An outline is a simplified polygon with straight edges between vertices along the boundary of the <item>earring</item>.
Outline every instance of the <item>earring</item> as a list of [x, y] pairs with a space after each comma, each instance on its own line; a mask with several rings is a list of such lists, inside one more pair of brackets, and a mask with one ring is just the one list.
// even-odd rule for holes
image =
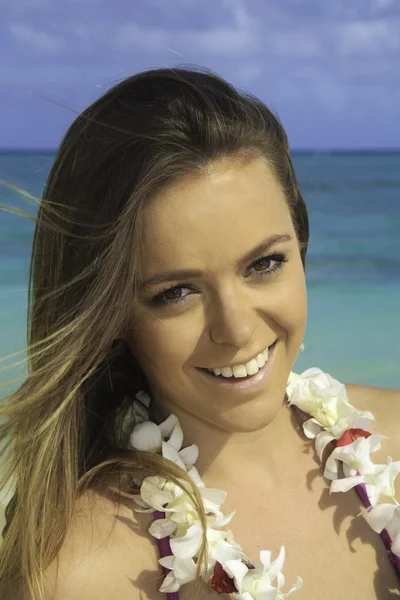
[[302, 343], [300, 347], [300, 351], [304, 351], [305, 347], [304, 343]]

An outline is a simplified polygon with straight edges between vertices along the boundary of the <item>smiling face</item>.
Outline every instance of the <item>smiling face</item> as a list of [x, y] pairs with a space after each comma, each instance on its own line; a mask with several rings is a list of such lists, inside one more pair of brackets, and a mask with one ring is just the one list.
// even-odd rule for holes
[[[129, 345], [148, 381], [154, 406], [163, 407], [164, 412], [187, 413], [227, 431], [254, 431], [271, 422], [282, 404], [289, 375], [298, 354], [306, 328], [307, 304], [305, 277], [297, 239], [283, 192], [264, 159], [257, 159], [246, 163], [224, 158], [211, 166], [206, 174], [189, 176], [163, 189], [145, 208], [140, 277], [146, 281], [173, 271], [197, 271], [191, 275], [174, 276], [168, 281], [144, 285], [134, 311]], [[243, 391], [234, 383], [223, 386], [199, 369], [218, 367], [247, 362], [276, 341], [268, 374], [258, 386]], [[249, 259], [249, 254], [269, 237], [287, 236], [267, 249], [261, 249]]]

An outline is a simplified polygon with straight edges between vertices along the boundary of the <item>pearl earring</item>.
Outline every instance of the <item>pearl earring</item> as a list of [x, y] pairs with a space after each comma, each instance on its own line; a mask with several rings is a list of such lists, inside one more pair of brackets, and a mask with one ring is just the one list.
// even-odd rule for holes
[[300, 351], [304, 351], [305, 346], [303, 342], [300, 347]]

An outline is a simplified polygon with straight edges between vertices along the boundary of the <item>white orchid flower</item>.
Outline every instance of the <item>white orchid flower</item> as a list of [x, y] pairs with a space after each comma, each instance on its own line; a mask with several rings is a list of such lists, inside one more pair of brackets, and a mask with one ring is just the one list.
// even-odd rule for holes
[[153, 508], [153, 510], [164, 511], [164, 505], [174, 500], [174, 496], [173, 492], [167, 489], [164, 489], [166, 481], [166, 477], [156, 476], [148, 476], [143, 482], [140, 490], [141, 498], [148, 506]]
[[294, 404], [303, 411], [318, 419], [318, 420], [324, 428], [332, 426], [337, 420], [338, 416], [336, 404], [340, 398], [343, 404], [347, 406], [348, 410], [354, 410], [348, 401], [345, 385], [332, 378], [331, 376], [317, 368], [312, 368], [303, 372], [301, 376], [290, 376], [287, 391], [289, 399], [289, 405]]
[[[159, 563], [163, 566], [171, 570], [164, 580], [162, 585], [158, 590], [166, 593], [179, 591], [180, 586], [195, 579], [196, 565], [192, 557], [184, 553], [187, 548], [190, 555], [193, 551], [193, 547], [198, 547], [197, 553], [200, 547], [201, 539], [201, 528], [193, 525], [184, 544], [175, 539], [170, 540], [171, 550], [173, 551], [173, 555], [159, 559]], [[217, 560], [216, 555], [221, 560], [227, 560], [245, 556], [238, 545], [233, 540], [231, 532], [218, 532], [214, 530], [208, 530], [209, 551], [208, 572], [207, 580], [210, 578]], [[177, 552], [174, 551], [173, 547], [177, 548]]]
[[380, 533], [385, 528], [386, 528], [393, 542], [391, 549], [393, 553], [400, 557], [400, 506], [397, 502], [396, 504], [379, 504], [373, 508], [366, 514], [366, 518], [371, 527], [375, 532]]
[[394, 462], [391, 457], [387, 457], [387, 464], [376, 464], [371, 463], [373, 467], [372, 470], [367, 473], [332, 481], [330, 489], [331, 492], [343, 492], [348, 490], [361, 483], [365, 485], [367, 494], [372, 507], [375, 507], [379, 501], [380, 496], [383, 495], [393, 499], [395, 493], [394, 484], [394, 480], [400, 471], [400, 461]]
[[171, 570], [165, 578], [159, 589], [160, 592], [167, 593], [178, 592], [181, 586], [195, 579], [196, 571], [196, 565], [192, 558], [181, 559], [174, 556], [173, 554], [159, 559], [158, 562], [164, 567]]
[[349, 403], [345, 386], [327, 374], [316, 368], [312, 368], [304, 372], [301, 376], [291, 373], [288, 389], [289, 405], [293, 404], [313, 417], [303, 424], [303, 431], [309, 439], [315, 439], [316, 451], [321, 461], [325, 447], [333, 440], [340, 438], [347, 429], [354, 428], [368, 429], [370, 419], [374, 421], [374, 416], [368, 411], [358, 411]]
[[207, 537], [209, 554], [208, 569], [209, 576], [213, 572], [216, 562], [219, 562], [223, 567], [228, 562], [232, 560], [240, 560], [244, 559], [249, 561], [248, 557], [244, 553], [240, 545], [235, 542], [231, 530], [225, 531], [214, 529], [210, 527], [207, 531]]
[[130, 443], [133, 448], [142, 451], [147, 451], [157, 453], [161, 452], [162, 439], [159, 427], [154, 422], [146, 421], [137, 425], [136, 425], [130, 436]]
[[[376, 465], [369, 459], [371, 454], [381, 449], [380, 440], [389, 439], [385, 436], [374, 434], [366, 438], [362, 436], [349, 444], [335, 448], [327, 460], [325, 466], [324, 477], [331, 480], [336, 480], [338, 477], [338, 466], [341, 461], [343, 465], [346, 477], [351, 476], [356, 476], [357, 472], [363, 475], [369, 473], [373, 473]], [[346, 470], [345, 466], [349, 467]]]
[[173, 534], [179, 537], [184, 536], [192, 525], [196, 524], [200, 524], [198, 514], [187, 494], [180, 494], [162, 510], [167, 516], [163, 519], [157, 519], [150, 525], [149, 532], [155, 537], [159, 539]]
[[[289, 405], [293, 404], [303, 411], [315, 417], [306, 429], [310, 428], [310, 437], [314, 437], [321, 428], [332, 429], [333, 437], [339, 437], [347, 429], [354, 425], [354, 419], [363, 414], [352, 406], [349, 402], [345, 385], [336, 380], [326, 373], [317, 368], [311, 368], [299, 375], [291, 372], [287, 389]], [[365, 418], [370, 419], [374, 418], [372, 414], [365, 411]], [[316, 432], [312, 431], [313, 423], [318, 426]], [[359, 423], [358, 427], [363, 428], [364, 423]], [[337, 432], [333, 429], [336, 424]]]
[[[194, 524], [201, 525], [199, 515], [197, 511], [194, 507], [188, 494], [184, 493], [175, 485], [177, 492], [173, 501], [169, 502], [163, 509], [163, 513], [168, 514], [167, 518], [154, 520], [148, 531], [155, 537], [160, 539], [169, 535], [184, 536], [189, 528]], [[202, 498], [208, 527], [222, 527], [231, 521], [236, 511], [234, 511], [225, 517], [219, 509], [220, 504], [225, 500], [227, 493], [220, 490], [202, 487], [199, 491]]]
[[[260, 558], [261, 564], [257, 565], [254, 569], [250, 569], [240, 560], [235, 560], [227, 561], [223, 566], [226, 571], [234, 580], [238, 593], [232, 593], [232, 596], [238, 600], [280, 600], [288, 597], [303, 586], [302, 580], [298, 576], [296, 584], [292, 585], [290, 589], [287, 593], [281, 593], [280, 589], [285, 583], [285, 579], [283, 573], [281, 572], [285, 558], [285, 550], [283, 545], [276, 560], [271, 563], [271, 551], [260, 551]], [[277, 587], [271, 585], [276, 578], [277, 580]]]
[[150, 421], [145, 421], [136, 425], [130, 436], [130, 446], [141, 451], [148, 451], [161, 454], [166, 458], [173, 461], [186, 471], [191, 469], [197, 460], [199, 452], [197, 445], [193, 444], [181, 450], [183, 439], [183, 432], [176, 415], [171, 414], [165, 421], [158, 425]]
[[[318, 424], [320, 428], [320, 432], [315, 435], [315, 443], [316, 451], [319, 457], [320, 461], [322, 461], [323, 453], [324, 449], [331, 441], [340, 439], [345, 432], [349, 429], [359, 428], [368, 431], [369, 427], [369, 421], [376, 419], [370, 411], [359, 411], [355, 409], [344, 416], [340, 416], [340, 413], [343, 407], [345, 412], [347, 411], [346, 405], [339, 403], [338, 408], [339, 412], [339, 416], [335, 424], [331, 427], [324, 429]], [[316, 431], [315, 424], [313, 428], [309, 427], [310, 422], [316, 423], [315, 419], [311, 419], [302, 425], [307, 437], [312, 438], [314, 433]]]

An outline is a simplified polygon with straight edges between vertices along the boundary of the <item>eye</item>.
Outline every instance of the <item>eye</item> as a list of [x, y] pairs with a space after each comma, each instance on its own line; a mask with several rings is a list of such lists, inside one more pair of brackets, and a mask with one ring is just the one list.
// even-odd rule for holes
[[[182, 290], [188, 290], [196, 292], [196, 289], [191, 284], [181, 284], [170, 288], [166, 288], [154, 297], [149, 303], [160, 306], [177, 305], [185, 302], [187, 297], [192, 294], [181, 295]], [[284, 263], [288, 261], [286, 254], [282, 253], [278, 253], [262, 257], [250, 265], [250, 269], [253, 269], [257, 266], [272, 262], [277, 263], [271, 268], [266, 268], [259, 270], [255, 270], [256, 277], [265, 277], [271, 275], [284, 267]]]

